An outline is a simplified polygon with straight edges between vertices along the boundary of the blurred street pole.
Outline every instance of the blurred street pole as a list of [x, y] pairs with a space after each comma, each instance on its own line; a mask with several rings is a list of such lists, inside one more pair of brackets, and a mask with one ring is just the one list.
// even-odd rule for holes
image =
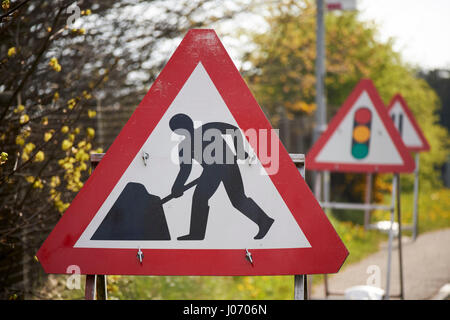
[[[316, 63], [315, 67], [316, 77], [316, 103], [315, 122], [312, 145], [317, 141], [321, 134], [325, 130], [326, 124], [326, 108], [325, 85], [325, 25], [324, 20], [325, 8], [324, 4], [325, 0], [316, 0], [316, 8], [317, 12], [316, 21]], [[313, 186], [314, 194], [318, 202], [322, 200], [322, 185], [321, 181], [322, 173], [315, 171], [313, 178]], [[324, 274], [324, 280], [325, 296], [328, 297], [328, 285], [327, 276]], [[326, 197], [325, 201], [329, 202], [329, 194], [328, 189], [326, 186], [324, 192]], [[329, 175], [326, 175], [327, 179], [326, 179], [329, 183]]]
[[316, 142], [322, 132], [323, 132], [326, 125], [326, 108], [325, 85], [325, 35], [324, 14], [325, 8], [324, 4], [325, 0], [316, 0], [317, 7], [316, 46], [316, 99], [315, 126], [313, 134], [313, 143]]
[[[326, 107], [325, 84], [325, 25], [324, 21], [325, 9], [325, 0], [316, 0], [317, 13], [316, 22], [316, 78], [316, 103], [315, 122], [312, 145], [316, 142], [326, 127]], [[321, 181], [321, 174], [315, 171], [313, 180], [314, 182], [314, 193], [318, 201], [320, 201], [322, 192]], [[326, 171], [325, 176], [328, 183], [329, 180], [329, 173]], [[328, 197], [329, 193], [327, 187], [323, 194]], [[324, 199], [328, 201], [330, 199]]]
[[[327, 126], [326, 92], [325, 87], [326, 70], [325, 65], [326, 61], [325, 40], [325, 7], [331, 10], [353, 11], [358, 9], [356, 0], [316, 0], [316, 8], [317, 12], [316, 23], [316, 64], [315, 68], [316, 78], [316, 101], [315, 124], [313, 134], [312, 145], [316, 142], [322, 133], [326, 130]], [[313, 189], [316, 197], [319, 201], [323, 199], [326, 203], [330, 201], [330, 171], [323, 171], [321, 174], [316, 172], [313, 177], [314, 184]]]

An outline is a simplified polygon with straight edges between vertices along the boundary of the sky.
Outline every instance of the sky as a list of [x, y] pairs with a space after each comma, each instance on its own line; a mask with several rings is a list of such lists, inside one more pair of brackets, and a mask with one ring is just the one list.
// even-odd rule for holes
[[[379, 41], [385, 42], [392, 37], [394, 50], [400, 53], [404, 61], [415, 67], [425, 70], [446, 68], [450, 70], [450, 0], [357, 0], [357, 8], [359, 12], [359, 19], [363, 21], [373, 21], [377, 25]], [[223, 23], [224, 30], [231, 29], [237, 25], [247, 30], [258, 32], [265, 29], [264, 17], [252, 15], [251, 19], [243, 19], [233, 20]], [[240, 68], [239, 53], [249, 42], [249, 38], [239, 39], [231, 36], [221, 38], [234, 61]]]
[[405, 61], [424, 69], [445, 68], [450, 69], [450, 0], [358, 0], [358, 8], [361, 20], [370, 20], [375, 21], [379, 28], [379, 34], [380, 40], [385, 41], [391, 37], [395, 39], [394, 46], [395, 51], [400, 52]]

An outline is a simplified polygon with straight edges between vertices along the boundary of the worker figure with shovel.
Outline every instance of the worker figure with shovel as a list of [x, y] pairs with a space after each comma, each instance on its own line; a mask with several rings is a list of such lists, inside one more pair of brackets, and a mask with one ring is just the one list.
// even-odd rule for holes
[[[221, 122], [209, 122], [195, 129], [191, 118], [185, 114], [180, 113], [173, 116], [169, 123], [171, 130], [177, 134], [186, 137], [178, 144], [180, 163], [180, 169], [172, 188], [172, 195], [177, 198], [182, 196], [186, 189], [185, 184], [191, 172], [193, 158], [202, 165], [203, 171], [197, 181], [192, 200], [190, 227], [189, 234], [176, 238], [180, 240], [203, 240], [205, 236], [209, 212], [208, 202], [222, 182], [233, 207], [259, 226], [259, 230], [253, 239], [262, 239], [268, 232], [274, 221], [258, 205], [253, 199], [246, 196], [240, 171], [237, 163], [238, 159], [244, 160], [249, 156], [243, 149], [242, 136], [239, 129], [232, 125]], [[222, 135], [233, 133], [236, 155], [231, 151]]]

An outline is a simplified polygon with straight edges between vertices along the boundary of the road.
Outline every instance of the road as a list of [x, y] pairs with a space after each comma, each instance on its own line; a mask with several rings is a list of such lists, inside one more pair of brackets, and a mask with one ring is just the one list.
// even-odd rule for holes
[[[422, 299], [430, 299], [434, 297], [444, 285], [450, 283], [450, 229], [445, 229], [427, 233], [420, 235], [414, 243], [408, 238], [404, 238], [402, 243], [403, 253], [403, 268], [405, 299], [411, 300]], [[386, 284], [387, 256], [387, 243], [383, 243], [379, 252], [373, 254], [359, 262], [350, 265], [346, 267], [337, 274], [328, 276], [329, 290], [332, 292], [343, 292], [350, 287], [360, 285], [366, 285], [368, 280], [374, 280], [373, 273], [367, 273], [368, 270], [379, 270], [381, 288], [385, 290]], [[395, 245], [392, 255], [391, 278], [391, 288], [390, 292], [393, 296], [398, 295], [400, 291], [398, 250]], [[325, 298], [323, 282], [314, 286], [311, 299], [321, 299]], [[343, 296], [332, 296], [329, 298], [343, 299]], [[397, 244], [397, 239], [394, 239], [394, 244]]]

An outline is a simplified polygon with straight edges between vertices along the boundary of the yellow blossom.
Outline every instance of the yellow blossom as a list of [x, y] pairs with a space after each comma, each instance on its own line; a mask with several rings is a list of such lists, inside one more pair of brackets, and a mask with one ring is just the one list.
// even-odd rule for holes
[[88, 137], [93, 138], [94, 138], [95, 134], [95, 130], [94, 129], [89, 127], [89, 128], [86, 129], [86, 134], [87, 132]]
[[61, 71], [61, 67], [56, 57], [52, 57], [50, 60], [49, 64], [55, 71], [59, 72]]
[[29, 120], [29, 116], [27, 114], [23, 114], [20, 118], [19, 120], [20, 124], [24, 124], [28, 122]]
[[44, 161], [45, 157], [45, 155], [43, 151], [38, 151], [35, 156], [34, 159], [35, 162], [40, 162]]
[[92, 98], [92, 95], [85, 90], [82, 92], [84, 98], [88, 100]]
[[4, 152], [1, 152], [0, 157], [0, 165], [5, 163], [8, 159], [8, 153]]
[[96, 115], [96, 111], [92, 110], [88, 110], [88, 117], [90, 118], [94, 118]]
[[27, 143], [24, 148], [24, 152], [29, 153], [30, 153], [34, 150], [35, 146], [35, 144], [30, 142], [31, 143]]
[[87, 170], [87, 166], [85, 162], [81, 162], [78, 168], [79, 168], [80, 171], [85, 171]]
[[41, 121], [42, 125], [46, 126], [47, 124], [48, 126], [48, 117], [43, 117]]
[[43, 184], [41, 179], [38, 179], [33, 185], [34, 188], [37, 188], [42, 189], [43, 188]]
[[24, 145], [25, 141], [25, 140], [22, 135], [18, 135], [15, 140], [15, 141], [17, 145], [22, 145], [20, 146]]
[[30, 183], [34, 183], [35, 179], [36, 178], [32, 176], [29, 176], [25, 177], [26, 181]]
[[41, 180], [42, 179], [40, 179], [36, 177], [30, 176], [25, 177], [26, 181], [33, 185], [34, 188], [38, 188], [41, 189], [43, 188], [43, 184]]
[[5, 11], [9, 9], [10, 5], [10, 0], [2, 0], [2, 9], [6, 10]]
[[60, 180], [59, 176], [54, 176], [52, 177], [51, 178], [50, 185], [53, 189], [54, 188], [60, 185]]
[[64, 140], [63, 141], [61, 145], [63, 151], [65, 151], [72, 147], [72, 142], [66, 139]]
[[68, 126], [64, 126], [61, 128], [61, 132], [63, 133], [67, 133], [69, 131], [69, 127]]
[[25, 107], [25, 106], [21, 104], [17, 106], [18, 107], [14, 109], [14, 113], [20, 113], [24, 111]]
[[8, 57], [12, 57], [12, 56], [16, 55], [17, 51], [15, 47], [12, 47], [8, 49]]
[[85, 30], [84, 28], [76, 29], [78, 28], [73, 28], [71, 31], [72, 33], [77, 34], [83, 35], [85, 34]]
[[44, 134], [44, 140], [45, 142], [49, 141], [52, 138], [54, 131], [53, 129], [49, 131]]
[[53, 98], [54, 101], [57, 101], [58, 100], [60, 96], [58, 92], [55, 92]]
[[78, 161], [82, 161], [81, 162], [85, 161], [89, 161], [90, 157], [89, 156], [83, 149], [79, 149], [75, 155], [75, 159]]
[[76, 101], [73, 97], [72, 99], [70, 99], [67, 103], [69, 109], [73, 109], [75, 106], [77, 102]]

